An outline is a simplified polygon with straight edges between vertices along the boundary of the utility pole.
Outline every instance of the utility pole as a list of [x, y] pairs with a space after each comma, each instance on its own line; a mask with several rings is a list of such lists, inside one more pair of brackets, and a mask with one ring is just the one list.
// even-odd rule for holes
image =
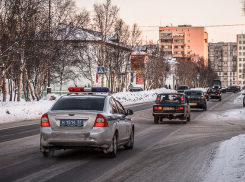
[[[51, 0], [49, 0], [49, 58], [50, 60], [50, 50], [51, 46], [50, 45], [51, 44], [50, 37], [51, 39], [50, 32], [50, 27], [51, 19], [50, 14], [51, 4]], [[50, 80], [50, 64], [48, 64], [48, 83], [47, 94], [50, 93], [51, 93]]]

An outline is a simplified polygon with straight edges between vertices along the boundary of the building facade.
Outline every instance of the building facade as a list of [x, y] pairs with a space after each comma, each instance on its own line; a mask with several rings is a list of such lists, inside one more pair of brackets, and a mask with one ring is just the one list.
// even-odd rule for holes
[[245, 84], [245, 35], [243, 34], [238, 34], [237, 37], [237, 84], [244, 86]]
[[217, 43], [209, 43], [209, 64], [217, 74], [222, 83], [222, 86], [226, 87], [228, 86], [237, 84], [237, 43], [233, 42], [223, 43], [225, 42], [219, 42]]
[[205, 27], [193, 27], [190, 25], [180, 25], [177, 27], [159, 27], [159, 47], [160, 51], [165, 55], [163, 56], [169, 56], [175, 58], [188, 57], [188, 55], [193, 54], [197, 55], [205, 60], [205, 65], [208, 66], [208, 34], [206, 31]]

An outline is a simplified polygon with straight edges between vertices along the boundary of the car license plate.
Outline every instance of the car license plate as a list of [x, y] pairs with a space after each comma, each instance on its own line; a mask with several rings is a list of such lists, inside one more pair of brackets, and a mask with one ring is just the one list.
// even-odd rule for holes
[[163, 110], [175, 110], [175, 108], [171, 107], [163, 107]]
[[189, 105], [197, 105], [197, 103], [189, 103]]
[[217, 94], [210, 94], [211, 96], [215, 96]]
[[83, 126], [83, 120], [60, 120], [60, 126]]

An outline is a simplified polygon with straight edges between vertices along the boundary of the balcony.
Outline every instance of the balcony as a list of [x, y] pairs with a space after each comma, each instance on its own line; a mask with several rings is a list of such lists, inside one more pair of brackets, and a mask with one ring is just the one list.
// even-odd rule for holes
[[184, 51], [184, 48], [174, 48], [173, 51], [178, 51], [176, 52], [183, 51]]
[[173, 54], [173, 57], [183, 57], [183, 55], [181, 54]]
[[161, 37], [161, 39], [167, 40], [170, 39], [174, 39], [170, 36], [165, 36], [167, 37]]
[[172, 52], [172, 48], [162, 48], [161, 51], [168, 51]]
[[177, 40], [181, 40], [184, 39], [184, 36], [173, 36], [173, 39]]
[[173, 42], [173, 45], [184, 45], [184, 42]]
[[172, 42], [161, 42], [160, 45], [172, 45]]

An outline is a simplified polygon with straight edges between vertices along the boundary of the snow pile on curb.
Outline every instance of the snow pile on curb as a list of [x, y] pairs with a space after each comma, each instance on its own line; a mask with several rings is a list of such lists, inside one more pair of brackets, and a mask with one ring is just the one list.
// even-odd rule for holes
[[121, 92], [113, 94], [112, 94], [114, 97], [116, 99], [124, 105], [134, 104], [135, 103], [148, 102], [156, 100], [156, 96], [160, 93], [174, 93], [177, 91], [173, 90], [164, 88], [159, 88], [161, 89], [156, 89], [147, 91], [133, 92]]
[[27, 120], [36, 119], [40, 118], [43, 114], [47, 112], [48, 110], [60, 96], [53, 94], [48, 94], [48, 95], [39, 101], [37, 101], [27, 102], [23, 100], [19, 102], [4, 102], [0, 103], [0, 123], [8, 122], [10, 121], [14, 121]]
[[226, 182], [236, 181], [237, 182], [244, 182], [245, 180], [245, 135], [243, 134], [238, 136], [237, 136], [230, 139], [221, 143], [219, 149], [217, 156], [218, 157], [214, 160], [211, 172], [211, 175], [207, 175], [210, 176], [204, 181], [209, 181]]

